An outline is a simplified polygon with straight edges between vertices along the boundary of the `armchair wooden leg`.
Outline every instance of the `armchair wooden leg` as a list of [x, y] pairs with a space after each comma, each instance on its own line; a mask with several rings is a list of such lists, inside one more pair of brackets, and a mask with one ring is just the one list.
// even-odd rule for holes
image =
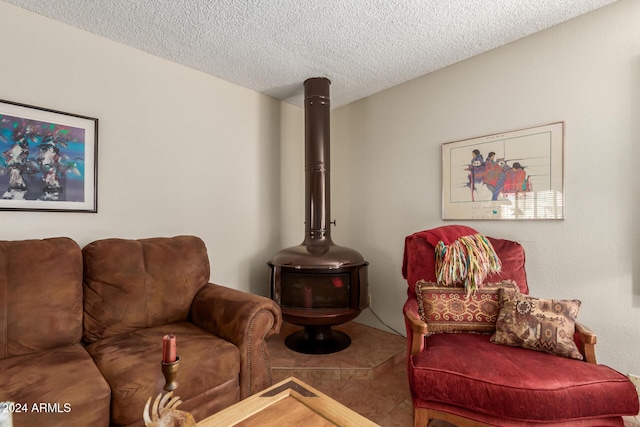
[[423, 409], [414, 407], [414, 427], [427, 427], [430, 420], [429, 416], [430, 414], [428, 410]]

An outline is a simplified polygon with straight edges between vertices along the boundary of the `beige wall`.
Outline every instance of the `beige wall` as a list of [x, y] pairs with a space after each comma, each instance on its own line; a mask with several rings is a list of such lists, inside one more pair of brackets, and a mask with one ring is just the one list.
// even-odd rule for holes
[[[407, 285], [400, 274], [404, 239], [407, 234], [445, 224], [441, 219], [441, 143], [561, 121], [566, 121], [566, 220], [511, 222], [471, 221], [463, 222], [486, 234], [520, 241], [526, 249], [531, 295], [546, 298], [577, 298], [583, 302], [579, 319], [598, 332], [598, 359], [626, 373], [640, 373], [640, 247], [638, 167], [640, 152], [640, 1], [623, 0], [598, 11], [335, 110], [332, 119], [333, 216], [339, 221], [333, 235], [335, 242], [359, 249], [371, 263], [369, 276], [373, 310], [396, 330], [404, 331], [401, 311]], [[367, 312], [359, 320], [374, 325], [381, 325]]]
[[0, 239], [40, 238], [63, 235], [70, 236], [83, 245], [95, 239], [107, 237], [134, 238], [194, 234], [203, 238], [208, 246], [212, 264], [212, 278], [219, 283], [264, 294], [268, 288], [268, 269], [265, 263], [279, 244], [278, 174], [281, 103], [271, 98], [23, 10], [0, 1], [0, 36], [3, 60], [0, 69], [0, 98], [99, 118], [98, 214], [75, 213], [0, 212]]
[[[640, 1], [622, 0], [604, 9], [344, 107], [332, 111], [332, 217], [338, 221], [332, 235], [335, 243], [359, 249], [370, 262], [370, 283], [374, 311], [397, 330], [403, 331], [401, 312], [407, 286], [400, 273], [404, 237], [410, 233], [440, 225], [441, 143], [558, 121], [566, 121], [566, 217], [565, 221], [523, 222], [466, 222], [484, 233], [521, 241], [527, 252], [527, 268], [533, 296], [582, 299], [580, 319], [599, 334], [599, 359], [624, 372], [640, 373], [640, 303], [639, 230], [636, 219], [640, 205], [636, 161], [640, 155]], [[16, 239], [68, 235], [82, 244], [103, 237], [141, 237], [189, 233], [201, 236], [209, 247], [214, 281], [266, 295], [268, 279], [265, 263], [277, 249], [302, 242], [304, 226], [303, 110], [0, 2], [0, 37], [3, 41], [3, 64], [0, 68], [0, 98], [99, 118], [99, 214], [16, 212], [0, 212], [0, 239]], [[381, 326], [367, 311], [359, 320]]]

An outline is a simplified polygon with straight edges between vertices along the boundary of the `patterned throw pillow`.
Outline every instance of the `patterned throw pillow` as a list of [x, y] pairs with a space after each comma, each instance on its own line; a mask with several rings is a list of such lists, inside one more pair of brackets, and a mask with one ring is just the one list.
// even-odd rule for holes
[[464, 288], [442, 286], [435, 283], [419, 280], [416, 284], [416, 290], [420, 318], [428, 324], [429, 333], [491, 333], [495, 331], [495, 324], [499, 311], [498, 290], [505, 287], [517, 293], [518, 288], [516, 283], [510, 279], [495, 283], [486, 283], [474, 293], [467, 296]]
[[548, 300], [535, 298], [508, 290], [499, 290], [500, 311], [496, 323], [496, 331], [492, 337], [491, 342], [512, 346], [517, 346], [567, 357], [582, 360], [583, 358], [574, 341], [575, 323], [581, 303], [579, 300]]

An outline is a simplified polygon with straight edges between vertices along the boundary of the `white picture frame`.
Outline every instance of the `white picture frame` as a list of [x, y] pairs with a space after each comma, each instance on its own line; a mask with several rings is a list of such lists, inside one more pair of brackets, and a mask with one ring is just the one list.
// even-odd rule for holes
[[446, 143], [442, 145], [442, 219], [447, 220], [553, 220], [564, 219], [564, 121], [550, 124]]

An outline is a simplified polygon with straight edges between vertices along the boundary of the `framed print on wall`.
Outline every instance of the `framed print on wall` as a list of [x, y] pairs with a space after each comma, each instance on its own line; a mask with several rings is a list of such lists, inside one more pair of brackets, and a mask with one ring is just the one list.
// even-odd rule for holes
[[0, 99], [0, 210], [97, 212], [97, 161], [98, 119], [8, 101]]
[[564, 121], [551, 124], [442, 144], [443, 190], [443, 202], [442, 217], [446, 220], [467, 220], [484, 219], [505, 220], [564, 219]]

